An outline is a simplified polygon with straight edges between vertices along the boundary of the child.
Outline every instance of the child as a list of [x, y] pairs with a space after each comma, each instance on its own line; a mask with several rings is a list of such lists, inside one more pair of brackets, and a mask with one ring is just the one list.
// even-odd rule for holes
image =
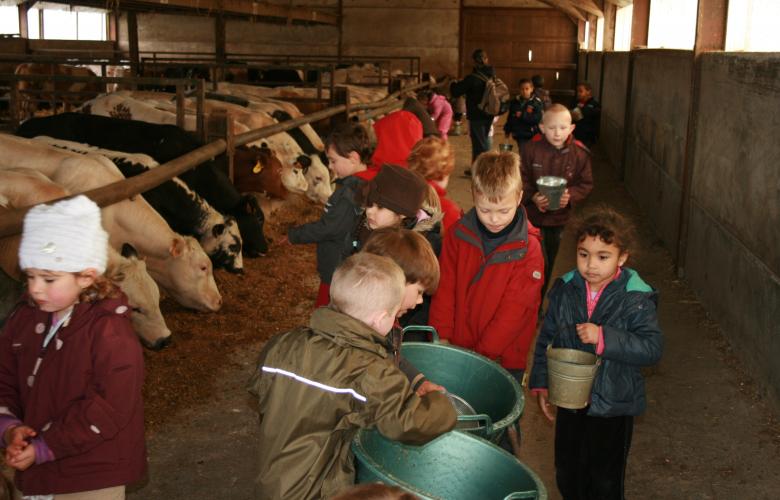
[[130, 310], [125, 295], [102, 275], [106, 268], [108, 236], [101, 226], [100, 210], [90, 199], [80, 196], [50, 205], [37, 205], [26, 214], [19, 252], [19, 264], [27, 276], [28, 290], [6, 323], [0, 342], [0, 431], [6, 446], [5, 463], [17, 470], [15, 484], [24, 495], [45, 498], [73, 493], [101, 499], [124, 499], [125, 485], [140, 480], [146, 468], [142, 394], [144, 372], [141, 348], [130, 323]]
[[318, 221], [291, 228], [288, 232], [287, 241], [294, 244], [317, 243], [317, 269], [321, 281], [316, 301], [315, 307], [326, 305], [329, 297], [328, 290], [333, 272], [343, 258], [344, 250], [361, 212], [357, 196], [362, 191], [367, 179], [367, 163], [372, 155], [367, 131], [360, 124], [348, 123], [335, 129], [326, 141], [326, 152], [330, 168], [336, 177], [337, 190], [329, 199], [325, 207], [325, 212]]
[[507, 138], [513, 137], [518, 145], [518, 153], [521, 154], [524, 144], [527, 142], [538, 132], [539, 123], [542, 117], [543, 107], [542, 101], [537, 97], [533, 95], [534, 86], [529, 79], [520, 79], [520, 94], [510, 101], [508, 116], [507, 120], [504, 126], [504, 131]]
[[432, 300], [429, 323], [437, 329], [441, 338], [459, 346], [471, 349], [501, 364], [520, 381], [526, 366], [526, 359], [535, 331], [543, 274], [543, 261], [538, 230], [528, 223], [525, 211], [519, 206], [522, 198], [522, 184], [518, 155], [511, 152], [489, 152], [479, 156], [473, 167], [472, 193], [475, 206], [446, 234], [440, 259], [441, 275], [439, 287]]
[[387, 438], [412, 443], [423, 443], [454, 428], [456, 413], [443, 392], [431, 391], [421, 398], [414, 393], [407, 378], [397, 367], [385, 346], [385, 337], [393, 326], [404, 293], [404, 277], [400, 268], [388, 258], [366, 253], [360, 253], [346, 259], [333, 275], [330, 307], [315, 309], [308, 328], [299, 328], [270, 339], [260, 355], [257, 371], [250, 382], [250, 391], [259, 398], [261, 448], [256, 499], [294, 498], [329, 498], [354, 483], [354, 467], [350, 444], [359, 428], [375, 427]]
[[545, 81], [543, 76], [537, 74], [533, 76], [531, 80], [534, 88], [533, 95], [539, 99], [543, 104], [543, 110], [546, 111], [552, 104], [549, 90], [545, 89], [544, 86]]
[[461, 208], [453, 201], [447, 197], [447, 188], [450, 176], [455, 166], [455, 158], [453, 149], [446, 140], [435, 138], [426, 138], [416, 144], [412, 150], [408, 159], [409, 169], [418, 173], [435, 189], [439, 197], [443, 219], [443, 235], [459, 220], [463, 213]]
[[[542, 134], [536, 136], [526, 144], [522, 154], [522, 171], [524, 187], [523, 202], [531, 222], [541, 229], [545, 263], [545, 278], [542, 290], [542, 296], [548, 285], [560, 242], [562, 232], [571, 215], [572, 206], [585, 200], [593, 187], [590, 154], [589, 150], [571, 135], [575, 127], [571, 122], [571, 116], [567, 108], [559, 104], [554, 104], [545, 112], [540, 126]], [[567, 183], [566, 189], [560, 201], [560, 208], [556, 210], [548, 210], [549, 200], [538, 191], [537, 180], [543, 176], [558, 176], [566, 179]]]
[[602, 358], [592, 390], [589, 406], [581, 410], [558, 409], [555, 427], [555, 459], [557, 484], [563, 498], [623, 499], [626, 460], [630, 448], [634, 417], [645, 411], [645, 389], [640, 367], [656, 364], [661, 357], [663, 341], [656, 315], [657, 292], [645, 283], [634, 270], [625, 267], [632, 241], [632, 230], [625, 218], [610, 209], [599, 209], [584, 219], [576, 228], [577, 254], [577, 269], [557, 279], [549, 294], [549, 304], [536, 346], [530, 384], [542, 411], [549, 420], [554, 420], [554, 412], [547, 400], [547, 360], [545, 354], [547, 346], [573, 348], [597, 354]]
[[411, 112], [404, 110], [399, 110], [386, 115], [374, 123], [373, 128], [376, 138], [376, 147], [371, 160], [372, 167], [378, 170], [384, 164], [394, 164], [406, 167], [407, 158], [414, 145], [423, 138], [423, 129], [422, 122]]
[[577, 126], [574, 134], [576, 138], [591, 148], [596, 143], [599, 135], [600, 123], [600, 115], [601, 109], [600, 104], [592, 95], [592, 88], [590, 84], [586, 82], [582, 82], [577, 85], [576, 91], [577, 93], [577, 104], [571, 113]]
[[[422, 217], [421, 209], [429, 186], [419, 174], [397, 165], [386, 164], [381, 167], [379, 172], [365, 187], [364, 202], [365, 210], [363, 214], [358, 220], [355, 226], [345, 254], [350, 255], [360, 250], [372, 231], [387, 227], [397, 227], [414, 228]], [[430, 220], [424, 224], [425, 231], [433, 231], [434, 224]]]
[[452, 123], [453, 115], [453, 108], [445, 97], [431, 90], [425, 90], [419, 93], [418, 98], [428, 111], [431, 117], [435, 122], [441, 138], [446, 141], [448, 140], [448, 135], [450, 127]]

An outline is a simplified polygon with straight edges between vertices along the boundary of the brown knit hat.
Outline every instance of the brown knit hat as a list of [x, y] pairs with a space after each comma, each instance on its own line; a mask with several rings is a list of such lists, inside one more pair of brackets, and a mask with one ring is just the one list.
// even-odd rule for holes
[[375, 204], [381, 207], [386, 208], [400, 215], [407, 217], [412, 217], [416, 216], [422, 205], [427, 189], [427, 183], [421, 175], [400, 166], [391, 164], [384, 164], [373, 180], [369, 181], [366, 199], [366, 206]]

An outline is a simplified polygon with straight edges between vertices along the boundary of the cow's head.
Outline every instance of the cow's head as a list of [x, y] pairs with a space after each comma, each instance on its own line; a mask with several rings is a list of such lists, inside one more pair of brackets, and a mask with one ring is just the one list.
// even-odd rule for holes
[[306, 178], [308, 185], [306, 193], [307, 197], [312, 200], [319, 203], [325, 204], [333, 192], [333, 188], [329, 170], [318, 155], [313, 155], [309, 158], [310, 166], [303, 171]]
[[125, 242], [122, 248], [122, 257], [116, 256], [112, 258], [106, 271], [106, 277], [117, 285], [126, 295], [132, 311], [130, 316], [133, 328], [143, 345], [152, 350], [159, 350], [167, 346], [171, 339], [171, 332], [166, 324], [159, 307], [160, 295], [158, 286], [147, 272], [145, 262], [139, 258], [135, 248]]
[[223, 268], [233, 273], [243, 273], [242, 240], [239, 228], [235, 218], [228, 216], [209, 227], [206, 234], [202, 235], [199, 240], [204, 249], [211, 259], [214, 267]]
[[263, 212], [256, 198], [251, 195], [243, 195], [241, 201], [234, 214], [238, 223], [243, 240], [243, 254], [249, 257], [255, 257], [264, 256], [268, 251], [268, 244], [263, 232], [263, 228], [265, 220]]

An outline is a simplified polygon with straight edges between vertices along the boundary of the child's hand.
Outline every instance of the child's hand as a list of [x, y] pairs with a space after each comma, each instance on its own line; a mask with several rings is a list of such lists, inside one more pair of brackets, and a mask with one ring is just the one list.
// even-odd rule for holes
[[22, 450], [14, 456], [9, 456], [9, 450], [6, 451], [6, 464], [15, 469], [21, 471], [25, 470], [35, 463], [35, 446], [28, 445]]
[[537, 401], [540, 408], [542, 412], [549, 421], [553, 422], [555, 419], [555, 407], [548, 402], [546, 392], [542, 391], [537, 392]]
[[445, 388], [439, 385], [433, 383], [427, 380], [420, 385], [416, 391], [416, 393], [419, 397], [423, 397], [425, 395], [430, 392], [445, 392]]
[[11, 456], [15, 456], [27, 447], [29, 446], [29, 440], [38, 434], [30, 427], [26, 425], [18, 425], [7, 430], [5, 434], [5, 442], [8, 443], [6, 450], [6, 457]]
[[562, 208], [566, 207], [569, 203], [571, 197], [568, 188], [564, 190], [564, 194], [560, 197], [560, 207]]
[[547, 197], [543, 195], [539, 192], [538, 192], [533, 195], [532, 200], [536, 205], [539, 211], [543, 213], [546, 212], [549, 205], [549, 201]]
[[592, 323], [585, 323], [581, 324], [577, 324], [576, 327], [577, 334], [582, 342], [585, 344], [598, 344], [599, 338], [599, 327]]

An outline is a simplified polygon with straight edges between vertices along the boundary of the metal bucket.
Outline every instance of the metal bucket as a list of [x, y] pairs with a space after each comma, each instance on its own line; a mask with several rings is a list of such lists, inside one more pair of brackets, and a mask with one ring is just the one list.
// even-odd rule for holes
[[548, 373], [548, 401], [556, 406], [569, 409], [581, 409], [588, 405], [592, 387], [599, 364], [598, 356], [587, 352], [574, 349], [548, 347], [546, 352]]
[[455, 431], [445, 434], [423, 446], [411, 446], [386, 439], [374, 429], [360, 430], [351, 445], [356, 458], [356, 483], [381, 482], [399, 487], [425, 500], [522, 499], [547, 499], [547, 494], [543, 484], [537, 475], [515, 457], [494, 444], [469, 434]]
[[470, 415], [464, 414], [459, 415], [457, 427], [495, 442], [499, 441], [507, 428], [518, 420], [522, 414], [524, 406], [524, 397], [519, 385], [513, 376], [499, 365], [487, 358], [467, 349], [438, 343], [438, 335], [433, 327], [407, 327], [404, 331], [424, 331], [432, 336], [434, 342], [406, 342], [402, 344], [401, 354], [431, 381], [444, 387], [450, 393], [457, 395], [467, 403], [475, 414]]
[[567, 183], [565, 178], [554, 176], [542, 176], [537, 181], [537, 185], [539, 192], [549, 200], [548, 210], [556, 210], [560, 209], [560, 200], [565, 191]]
[[502, 152], [511, 152], [513, 148], [513, 144], [509, 143], [500, 143], [499, 146], [499, 150]]

